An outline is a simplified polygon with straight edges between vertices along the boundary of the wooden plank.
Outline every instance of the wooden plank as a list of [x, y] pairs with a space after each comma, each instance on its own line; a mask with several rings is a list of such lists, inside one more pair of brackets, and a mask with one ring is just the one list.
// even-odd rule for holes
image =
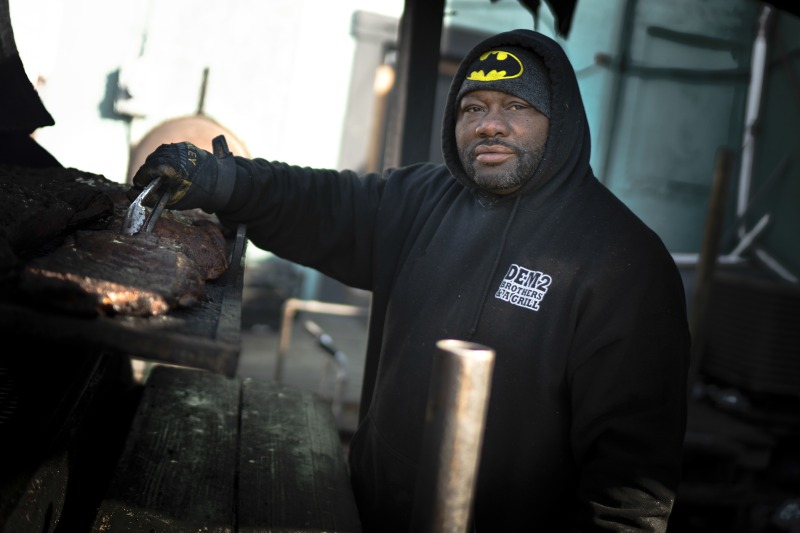
[[165, 315], [151, 317], [109, 316], [86, 317], [50, 311], [7, 299], [5, 294], [0, 293], [0, 333], [24, 335], [32, 339], [46, 339], [54, 343], [79, 349], [119, 353], [142, 359], [208, 370], [234, 377], [241, 349], [241, 304], [246, 243], [245, 227], [240, 225], [235, 238], [228, 238], [230, 261], [228, 269], [221, 277], [205, 284], [206, 300], [187, 308], [174, 309]]
[[52, 533], [59, 523], [64, 507], [69, 479], [69, 459], [67, 450], [62, 450], [45, 459], [32, 470], [21, 472], [10, 478], [4, 474], [0, 486], [0, 532], [7, 533], [31, 531]]
[[360, 532], [361, 527], [347, 472], [345, 459], [330, 404], [312, 392], [281, 385], [270, 381], [258, 381], [247, 378], [243, 380], [239, 493], [239, 532], [263, 531], [276, 532]]
[[347, 472], [345, 458], [330, 404], [313, 392], [266, 381], [233, 379], [196, 369], [156, 366], [149, 376], [124, 449], [94, 523], [94, 532], [122, 531], [361, 532], [360, 523]]
[[113, 317], [101, 316], [89, 318], [47, 312], [0, 301], [0, 333], [19, 331], [31, 339], [44, 338], [71, 348], [83, 348], [94, 351], [108, 351], [148, 360], [205, 369], [230, 376], [234, 374], [241, 348], [241, 344], [224, 344], [212, 336], [216, 333], [223, 288], [210, 282], [205, 286], [209, 301], [200, 303], [188, 310], [175, 310], [166, 316], [154, 317]]
[[162, 366], [155, 366], [149, 377], [127, 441], [108, 491], [95, 520], [93, 531], [234, 531], [236, 454], [240, 381], [200, 370]]

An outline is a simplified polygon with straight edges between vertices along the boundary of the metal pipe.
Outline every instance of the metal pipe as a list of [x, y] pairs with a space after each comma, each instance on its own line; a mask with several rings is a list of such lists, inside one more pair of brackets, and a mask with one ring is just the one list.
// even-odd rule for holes
[[[765, 75], [767, 55], [768, 28], [773, 9], [765, 5], [762, 10], [759, 20], [758, 32], [754, 42], [751, 63], [751, 75], [748, 92], [745, 125], [745, 133], [743, 141], [739, 180], [739, 184], [737, 204], [737, 215], [741, 215], [747, 208], [749, 199], [756, 139], [756, 130], [758, 123]], [[739, 227], [739, 235], [743, 236], [746, 232], [745, 221], [742, 221]]]
[[345, 316], [367, 316], [369, 308], [351, 305], [331, 303], [312, 300], [305, 300], [294, 298], [288, 298], [282, 305], [279, 339], [274, 378], [276, 382], [281, 383], [283, 371], [284, 362], [288, 352], [292, 334], [293, 319], [298, 311]]
[[705, 334], [709, 301], [719, 253], [720, 238], [724, 221], [725, 206], [729, 185], [733, 157], [729, 149], [720, 148], [717, 153], [704, 235], [696, 271], [695, 282], [689, 317], [689, 322], [692, 338], [690, 376], [691, 380], [695, 380], [699, 372], [705, 346]]
[[337, 422], [340, 421], [343, 408], [343, 394], [347, 379], [347, 358], [345, 353], [340, 350], [334, 345], [332, 337], [327, 333], [315, 322], [311, 320], [307, 320], [304, 325], [306, 330], [317, 339], [317, 344], [331, 356], [326, 365], [326, 371], [320, 379], [319, 392], [321, 396], [325, 395], [324, 386], [328, 372], [332, 363], [336, 365], [336, 369], [333, 394], [332, 395], [332, 411]]
[[730, 254], [732, 256], [739, 256], [754, 243], [756, 239], [766, 228], [771, 218], [769, 213], [763, 215], [755, 225], [754, 227], [744, 234], [736, 247]]
[[419, 533], [463, 533], [468, 531], [472, 518], [472, 505], [478, 469], [495, 355], [494, 350], [479, 344], [449, 339], [438, 341], [431, 377], [420, 461], [417, 477], [410, 532]]

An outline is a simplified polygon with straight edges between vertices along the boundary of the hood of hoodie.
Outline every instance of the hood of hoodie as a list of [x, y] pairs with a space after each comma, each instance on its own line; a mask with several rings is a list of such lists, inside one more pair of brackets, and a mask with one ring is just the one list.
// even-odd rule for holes
[[[572, 65], [561, 46], [551, 38], [532, 30], [518, 29], [490, 36], [470, 50], [461, 63], [451, 83], [443, 115], [442, 134], [442, 147], [444, 161], [454, 178], [467, 188], [478, 194], [495, 202], [506, 201], [522, 195], [528, 195], [540, 189], [546, 184], [556, 187], [571, 176], [591, 174], [589, 163], [590, 155], [590, 134], [584, 107]], [[455, 135], [459, 90], [471, 64], [476, 58], [486, 51], [503, 46], [518, 46], [529, 50], [541, 57], [549, 73], [551, 102], [548, 136], [543, 157], [535, 172], [521, 188], [509, 195], [498, 195], [482, 189], [467, 175], [460, 161]]]

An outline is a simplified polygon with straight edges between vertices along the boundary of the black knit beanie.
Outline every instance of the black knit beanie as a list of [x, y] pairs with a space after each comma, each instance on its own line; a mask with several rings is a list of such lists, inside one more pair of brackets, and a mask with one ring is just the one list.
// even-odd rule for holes
[[470, 65], [458, 94], [456, 102], [469, 92], [479, 90], [498, 90], [522, 98], [546, 116], [550, 117], [550, 81], [548, 72], [541, 58], [529, 50], [512, 46], [501, 46], [483, 53]]

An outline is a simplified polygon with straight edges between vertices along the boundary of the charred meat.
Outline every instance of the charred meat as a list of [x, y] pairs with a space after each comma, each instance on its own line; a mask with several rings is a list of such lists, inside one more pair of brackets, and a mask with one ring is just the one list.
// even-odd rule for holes
[[3, 194], [2, 231], [0, 238], [0, 268], [14, 273], [15, 291], [36, 305], [80, 315], [122, 315], [143, 317], [164, 314], [175, 308], [192, 306], [205, 299], [205, 282], [217, 278], [227, 269], [228, 263], [225, 237], [217, 219], [202, 212], [165, 212], [151, 233], [127, 235], [119, 231], [128, 202], [124, 187], [101, 176], [70, 169], [37, 169], [27, 172], [23, 169], [0, 167], [0, 190]]
[[62, 246], [50, 254], [33, 260], [26, 265], [20, 277], [20, 289], [35, 298], [39, 304], [78, 314], [147, 316], [163, 314], [174, 308], [193, 305], [204, 297], [204, 278], [195, 264], [175, 241], [152, 234], [127, 235], [111, 230], [97, 231], [80, 231], [70, 236]]

